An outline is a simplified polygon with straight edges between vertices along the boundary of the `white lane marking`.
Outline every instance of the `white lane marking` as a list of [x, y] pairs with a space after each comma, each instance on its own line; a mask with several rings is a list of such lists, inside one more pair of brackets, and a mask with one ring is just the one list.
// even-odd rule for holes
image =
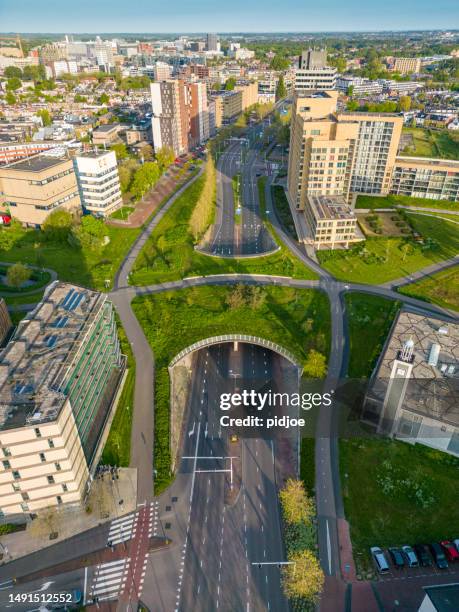
[[326, 522], [327, 538], [327, 548], [328, 562], [329, 574], [330, 576], [332, 571], [331, 564], [331, 545], [329, 527], [329, 523], [327, 518]]

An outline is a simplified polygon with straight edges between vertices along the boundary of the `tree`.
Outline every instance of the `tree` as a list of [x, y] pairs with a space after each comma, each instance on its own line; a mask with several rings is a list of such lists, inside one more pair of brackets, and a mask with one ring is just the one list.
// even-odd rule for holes
[[284, 566], [282, 572], [282, 581], [285, 594], [289, 598], [296, 599], [303, 598], [312, 603], [316, 603], [323, 588], [324, 580], [324, 575], [317, 558], [311, 550], [303, 550], [289, 556], [289, 561], [293, 564]]
[[346, 59], [343, 57], [339, 56], [337, 57], [329, 58], [328, 61], [329, 65], [336, 68], [339, 73], [343, 73], [346, 71], [347, 63]]
[[319, 352], [313, 349], [311, 349], [308, 354], [304, 367], [303, 371], [303, 375], [310, 378], [322, 378], [326, 375], [327, 369], [325, 356]]
[[43, 81], [46, 77], [46, 71], [44, 65], [41, 64], [37, 66], [33, 65], [29, 66], [25, 66], [23, 70], [23, 78], [26, 80]]
[[16, 98], [12, 92], [10, 91], [9, 90], [6, 94], [5, 98], [6, 102], [10, 105], [12, 105], [16, 103]]
[[296, 480], [289, 478], [284, 487], [279, 493], [283, 514], [282, 514], [285, 521], [290, 524], [310, 523], [314, 517], [315, 511], [313, 500], [306, 493], [302, 480]]
[[277, 83], [275, 95], [276, 101], [285, 98], [287, 95], [287, 90], [284, 81], [283, 75], [280, 75]]
[[279, 55], [277, 55], [271, 60], [270, 65], [270, 69], [280, 71], [288, 69], [290, 65], [290, 61], [286, 58]]
[[354, 86], [352, 85], [350, 85], [347, 90], [347, 95], [350, 97], [352, 97], [354, 93]]
[[67, 242], [72, 228], [74, 224], [74, 221], [71, 213], [64, 209], [57, 209], [50, 213], [44, 222], [42, 227], [45, 239], [48, 240], [60, 242]]
[[110, 150], [114, 151], [116, 155], [117, 160], [122, 160], [127, 158], [128, 156], [128, 151], [125, 143], [117, 143], [112, 145], [111, 144]]
[[145, 143], [141, 148], [139, 151], [139, 156], [145, 161], [152, 161], [154, 158], [154, 153], [153, 148], [150, 144]]
[[233, 310], [243, 307], [246, 303], [246, 298], [245, 293], [246, 287], [241, 284], [237, 284], [228, 295], [226, 299], [226, 303], [229, 308]]
[[7, 282], [11, 287], [19, 288], [23, 284], [30, 278], [31, 274], [31, 269], [19, 262], [8, 267], [7, 274]]
[[83, 103], [87, 102], [87, 97], [83, 96], [80, 94], [76, 94], [74, 97], [74, 102], [77, 103]]
[[100, 95], [98, 100], [99, 104], [108, 104], [110, 100], [109, 101], [109, 97], [105, 92]]
[[137, 169], [134, 175], [131, 187], [131, 192], [136, 199], [140, 199], [157, 181], [160, 175], [160, 171], [157, 162], [146, 162]]
[[411, 98], [408, 96], [403, 96], [405, 95], [401, 96], [400, 97], [398, 103], [398, 109], [403, 112], [406, 112], [410, 110], [411, 106]]
[[21, 69], [15, 66], [9, 66], [5, 68], [4, 73], [4, 77], [8, 79], [15, 77], [20, 79], [23, 75]]
[[77, 245], [81, 248], [95, 250], [102, 247], [107, 231], [105, 224], [101, 219], [97, 219], [91, 215], [85, 215], [78, 226], [73, 227], [69, 236], [69, 242], [72, 246]]
[[234, 89], [236, 85], [236, 78], [234, 77], [229, 77], [226, 82], [225, 85], [225, 90], [229, 91], [234, 90]]
[[12, 77], [8, 79], [6, 86], [7, 91], [15, 91], [21, 88], [22, 84], [21, 79], [17, 77]]
[[161, 172], [161, 174], [174, 162], [175, 156], [173, 149], [170, 147], [164, 146], [155, 152], [155, 157]]
[[129, 190], [133, 176], [135, 172], [139, 165], [137, 161], [133, 159], [128, 158], [122, 163], [118, 165], [118, 171], [120, 182], [121, 192], [125, 193]]
[[41, 109], [35, 114], [41, 119], [43, 127], [50, 126], [52, 123], [52, 119], [50, 114], [48, 110], [46, 109]]

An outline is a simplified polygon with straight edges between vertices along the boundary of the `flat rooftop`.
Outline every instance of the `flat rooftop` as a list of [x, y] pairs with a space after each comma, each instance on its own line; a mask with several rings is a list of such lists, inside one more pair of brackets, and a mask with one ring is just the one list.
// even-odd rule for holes
[[356, 218], [353, 211], [342, 196], [312, 195], [307, 195], [308, 201], [316, 220], [351, 220]]
[[40, 172], [61, 164], [64, 161], [68, 161], [67, 158], [59, 157], [52, 157], [41, 155], [32, 156], [24, 160], [18, 161], [4, 166], [5, 169], [23, 172]]
[[377, 367], [376, 375], [378, 379], [389, 380], [396, 360], [403, 361], [402, 352], [408, 342], [412, 347], [409, 363], [413, 365], [408, 390], [405, 396], [404, 408], [421, 415], [453, 424], [459, 426], [459, 324], [447, 322], [408, 311], [401, 311], [391, 333]]
[[109, 124], [104, 124], [97, 127], [94, 131], [95, 132], [109, 132], [113, 130], [117, 129], [121, 126], [118, 124], [113, 123]]
[[105, 295], [100, 293], [66, 283], [56, 281], [48, 289], [43, 299], [36, 307], [19, 325], [8, 345], [0, 352], [0, 430], [10, 429], [50, 421], [56, 418], [66, 399], [62, 390], [65, 386], [66, 376], [84, 337], [106, 299]]

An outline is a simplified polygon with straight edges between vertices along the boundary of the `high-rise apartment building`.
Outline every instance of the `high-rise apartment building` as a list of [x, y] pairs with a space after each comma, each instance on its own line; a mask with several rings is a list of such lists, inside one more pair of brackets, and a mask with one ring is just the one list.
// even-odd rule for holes
[[388, 194], [390, 190], [390, 182], [403, 122], [402, 115], [383, 113], [336, 113], [337, 91], [318, 91], [302, 96], [296, 95], [293, 104], [288, 176], [288, 194], [297, 209], [304, 209], [308, 195], [343, 195], [348, 201], [352, 193]]
[[115, 65], [114, 59], [113, 50], [111, 43], [102, 41], [98, 36], [94, 46], [94, 52], [97, 63], [100, 69], [106, 72], [111, 72]]
[[206, 47], [208, 51], [217, 51], [219, 50], [219, 46], [218, 37], [216, 34], [212, 33], [208, 33], [206, 39]]
[[87, 486], [98, 462], [112, 413], [124, 366], [124, 359], [121, 355], [112, 305], [104, 294], [56, 281], [47, 291], [43, 299], [20, 324], [12, 339], [0, 354], [0, 517], [18, 515], [66, 503], [79, 503], [87, 491]]
[[171, 147], [176, 155], [184, 154], [188, 149], [188, 133], [189, 129], [186, 105], [186, 93], [183, 81], [179, 80], [167, 80], [162, 82], [151, 83], [152, 113], [152, 125], [153, 145], [156, 151], [164, 146]]
[[295, 73], [295, 89], [300, 95], [305, 92], [312, 90], [331, 90], [336, 88], [337, 69], [327, 65], [327, 52], [323, 49], [320, 50], [310, 49], [302, 52], [299, 58], [299, 66]]
[[0, 298], [0, 346], [6, 340], [12, 328], [12, 323], [5, 300], [2, 298]]
[[80, 155], [74, 157], [74, 165], [77, 178], [81, 202], [84, 210], [100, 217], [105, 217], [107, 216], [122, 206], [122, 199], [117, 165], [116, 154], [114, 151], [98, 152], [97, 151]]
[[207, 98], [207, 89], [205, 83], [196, 82], [186, 84], [187, 94], [189, 122], [189, 147], [192, 148], [209, 140], [209, 114]]
[[40, 227], [52, 211], [59, 208], [63, 208], [75, 214], [81, 213], [81, 202], [72, 160], [68, 158], [47, 157], [41, 154], [33, 157], [0, 167], [0, 188], [2, 201], [9, 209], [13, 217], [25, 225], [33, 227]]
[[356, 143], [354, 162], [351, 179], [350, 192], [357, 193], [379, 194], [384, 195], [389, 193], [390, 189], [392, 173], [398, 148], [404, 118], [400, 114], [382, 113], [355, 113], [344, 112], [336, 114], [339, 122], [353, 122], [358, 124], [358, 135]]

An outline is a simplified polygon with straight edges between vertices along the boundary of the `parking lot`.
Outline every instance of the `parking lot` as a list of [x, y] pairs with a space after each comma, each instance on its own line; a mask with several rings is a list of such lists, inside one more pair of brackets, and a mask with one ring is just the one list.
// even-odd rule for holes
[[384, 574], [379, 574], [373, 583], [374, 591], [379, 602], [381, 610], [389, 612], [395, 611], [412, 612], [417, 611], [424, 597], [423, 587], [459, 582], [459, 563], [450, 563], [447, 569], [439, 569], [435, 564], [430, 567], [419, 567], [411, 568], [405, 567], [398, 569], [394, 567], [388, 551], [384, 548], [384, 553], [389, 565], [389, 571]]

